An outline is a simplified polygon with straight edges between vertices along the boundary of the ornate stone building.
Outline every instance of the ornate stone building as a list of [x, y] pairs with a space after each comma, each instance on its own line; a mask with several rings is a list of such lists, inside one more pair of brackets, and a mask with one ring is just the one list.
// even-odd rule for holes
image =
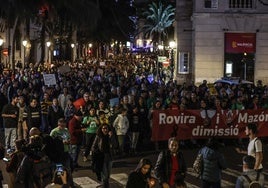
[[252, 81], [263, 80], [264, 83], [268, 83], [268, 0], [177, 0], [176, 5], [176, 21], [175, 25], [177, 45], [176, 53], [177, 51], [176, 78], [180, 84], [190, 80], [199, 83], [205, 79], [211, 83], [222, 77], [237, 77]]

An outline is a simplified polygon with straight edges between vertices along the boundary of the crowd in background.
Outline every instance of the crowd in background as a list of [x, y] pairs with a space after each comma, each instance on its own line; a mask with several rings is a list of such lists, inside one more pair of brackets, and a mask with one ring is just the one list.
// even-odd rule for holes
[[[218, 95], [212, 95], [206, 79], [198, 86], [193, 82], [179, 84], [175, 81], [166, 79], [157, 73], [155, 63], [148, 59], [141, 63], [137, 61], [110, 61], [94, 60], [85, 63], [77, 62], [73, 63], [65, 62], [56, 62], [53, 66], [39, 65], [31, 65], [26, 68], [13, 71], [4, 70], [0, 76], [0, 106], [2, 114], [0, 124], [4, 131], [5, 137], [3, 144], [8, 152], [13, 153], [16, 149], [16, 140], [24, 139], [28, 142], [30, 138], [29, 132], [32, 128], [36, 128], [40, 131], [38, 135], [47, 134], [53, 137], [60, 136], [64, 145], [64, 152], [69, 154], [66, 158], [63, 153], [64, 164], [71, 169], [78, 167], [77, 159], [81, 146], [84, 147], [83, 160], [88, 161], [88, 155], [92, 155], [92, 149], [96, 135], [98, 135], [98, 127], [106, 126], [116, 136], [113, 145], [115, 154], [123, 155], [127, 152], [135, 154], [137, 149], [143, 150], [150, 141], [153, 110], [166, 109], [178, 110], [191, 109], [236, 109], [240, 110], [249, 109], [268, 108], [268, 88], [258, 81], [256, 85], [252, 84], [225, 85], [220, 83], [214, 85]], [[44, 74], [55, 74], [56, 85], [45, 85]], [[9, 120], [13, 118], [17, 121], [15, 123]], [[12, 109], [15, 115], [11, 114]], [[64, 65], [65, 70], [61, 70]]]

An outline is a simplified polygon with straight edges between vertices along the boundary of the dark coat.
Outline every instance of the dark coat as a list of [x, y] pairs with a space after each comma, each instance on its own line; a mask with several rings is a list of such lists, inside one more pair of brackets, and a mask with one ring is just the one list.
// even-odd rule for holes
[[[167, 151], [163, 151], [159, 154], [155, 167], [154, 172], [155, 170], [155, 175], [159, 182], [161, 184], [166, 183], [164, 182], [168, 183], [171, 175], [172, 165], [172, 157], [170, 152], [169, 150]], [[186, 165], [182, 152], [178, 152], [177, 158], [179, 166], [179, 170], [176, 174], [176, 177], [179, 179], [184, 179], [186, 174], [187, 169]]]
[[128, 179], [126, 186], [126, 188], [147, 188], [149, 187], [147, 181], [147, 177], [140, 172], [133, 171], [129, 176]]
[[92, 150], [92, 169], [96, 174], [98, 179], [100, 179], [100, 175], [103, 169], [104, 160], [107, 161], [107, 160], [112, 161], [112, 156], [111, 152], [110, 147], [116, 144], [114, 137], [114, 136], [109, 137], [109, 135], [106, 135], [100, 134], [100, 129], [98, 129], [98, 131], [94, 141], [92, 145], [91, 152]]
[[56, 127], [57, 127], [58, 121], [58, 119], [63, 118], [64, 118], [64, 113], [63, 109], [59, 106], [57, 106], [57, 110], [56, 112], [53, 108], [53, 106], [49, 106], [48, 113], [48, 118], [49, 124], [51, 128], [52, 129]]
[[198, 154], [200, 154], [200, 152], [203, 156], [203, 169], [201, 177], [201, 179], [211, 182], [217, 182], [221, 180], [221, 170], [226, 169], [227, 167], [226, 161], [224, 157], [219, 151], [215, 150], [212, 149], [206, 146], [201, 149], [200, 150]]

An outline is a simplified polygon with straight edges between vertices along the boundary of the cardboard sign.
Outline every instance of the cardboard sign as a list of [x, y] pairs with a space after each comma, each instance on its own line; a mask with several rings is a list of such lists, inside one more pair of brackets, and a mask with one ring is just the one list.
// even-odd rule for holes
[[105, 66], [107, 64], [104, 62], [100, 62], [100, 66]]
[[62, 66], [58, 68], [59, 72], [63, 74], [71, 71], [70, 67], [68, 66], [70, 65], [62, 65]]
[[110, 99], [110, 106], [113, 107], [119, 104], [119, 98], [114, 98]]
[[48, 86], [56, 85], [56, 79], [55, 74], [43, 74], [44, 84]]

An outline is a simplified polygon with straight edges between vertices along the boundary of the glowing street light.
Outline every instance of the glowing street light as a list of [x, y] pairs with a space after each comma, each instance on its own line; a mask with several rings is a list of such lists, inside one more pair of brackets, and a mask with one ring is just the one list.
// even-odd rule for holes
[[24, 67], [23, 65], [24, 68], [25, 66], [25, 62], [26, 52], [26, 47], [28, 42], [25, 38], [22, 42], [22, 44], [24, 47], [24, 54], [23, 52], [24, 56], [22, 57], [24, 57], [23, 62]]
[[52, 42], [48, 41], [47, 40], [46, 45], [48, 48], [48, 63], [52, 62], [50, 60], [50, 49], [51, 43]]

